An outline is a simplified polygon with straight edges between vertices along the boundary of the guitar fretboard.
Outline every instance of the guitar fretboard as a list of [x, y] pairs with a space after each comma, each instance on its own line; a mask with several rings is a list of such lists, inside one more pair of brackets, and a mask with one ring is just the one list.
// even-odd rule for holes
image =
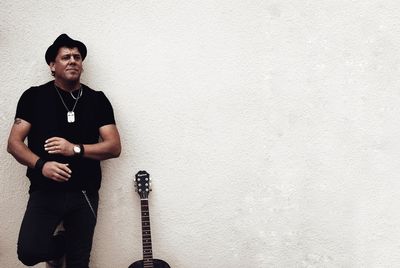
[[142, 235], [143, 257], [143, 267], [146, 268], [153, 268], [153, 261], [152, 248], [151, 233], [150, 220], [149, 209], [148, 200], [146, 199], [141, 199], [141, 209], [142, 231]]

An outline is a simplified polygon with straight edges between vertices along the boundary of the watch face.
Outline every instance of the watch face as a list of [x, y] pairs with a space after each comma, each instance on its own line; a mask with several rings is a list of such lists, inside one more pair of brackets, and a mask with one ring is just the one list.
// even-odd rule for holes
[[73, 149], [76, 154], [79, 154], [81, 152], [81, 148], [78, 146], [76, 144], [73, 148]]

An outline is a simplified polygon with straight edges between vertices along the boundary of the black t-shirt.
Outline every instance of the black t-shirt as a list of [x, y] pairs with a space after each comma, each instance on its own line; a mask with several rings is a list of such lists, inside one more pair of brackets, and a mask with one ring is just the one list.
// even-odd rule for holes
[[[109, 124], [115, 124], [113, 109], [111, 104], [103, 92], [94, 90], [82, 84], [82, 95], [79, 99], [74, 110], [75, 116], [75, 122], [71, 123], [67, 122], [67, 110], [64, 106], [57, 92], [58, 91], [63, 99], [69, 111], [74, 107], [75, 100], [69, 93], [56, 88], [53, 80], [43, 85], [36, 87], [31, 87], [23, 93], [18, 103], [16, 114], [16, 118], [20, 118], [27, 121], [32, 125], [28, 137], [28, 146], [33, 153], [46, 160], [67, 163], [72, 171], [71, 178], [66, 182], [57, 182], [43, 176], [41, 172], [30, 168], [27, 171], [27, 176], [31, 180], [30, 192], [38, 190], [51, 190], [62, 191], [79, 190], [96, 191], [100, 188], [101, 180], [101, 174], [100, 161], [82, 157], [68, 157], [46, 153], [44, 146], [46, 140], [52, 137], [61, 137], [75, 144], [94, 144], [99, 142], [99, 128]], [[74, 93], [76, 98], [77, 92]]]

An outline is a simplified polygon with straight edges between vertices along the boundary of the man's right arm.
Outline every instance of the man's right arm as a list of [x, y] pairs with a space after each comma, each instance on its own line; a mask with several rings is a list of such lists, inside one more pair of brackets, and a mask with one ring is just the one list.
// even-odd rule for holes
[[[35, 168], [35, 165], [39, 157], [31, 151], [28, 147], [24, 142], [31, 128], [31, 124], [23, 119], [16, 118], [11, 130], [8, 141], [7, 151], [20, 163], [31, 168]], [[59, 163], [54, 161], [50, 161], [45, 163], [42, 170], [42, 174], [50, 179], [60, 182], [67, 181], [71, 176], [71, 171], [68, 166], [68, 164]]]
[[31, 168], [34, 168], [37, 161], [40, 158], [30, 150], [24, 142], [24, 141], [28, 134], [31, 128], [31, 124], [23, 119], [16, 118], [12, 127], [11, 130], [8, 141], [7, 151], [14, 156], [15, 159], [20, 163]]

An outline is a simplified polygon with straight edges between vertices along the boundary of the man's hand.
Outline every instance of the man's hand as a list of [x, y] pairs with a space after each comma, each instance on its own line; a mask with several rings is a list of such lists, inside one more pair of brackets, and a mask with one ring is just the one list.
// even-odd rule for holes
[[63, 138], [57, 137], [53, 137], [45, 141], [44, 149], [50, 154], [60, 154], [64, 156], [72, 156], [74, 155], [73, 148], [74, 144], [71, 143], [67, 140]]
[[42, 174], [46, 177], [55, 181], [61, 182], [65, 182], [68, 181], [71, 176], [70, 174], [72, 173], [71, 169], [69, 169], [68, 164], [63, 164], [58, 162], [52, 161], [50, 161], [45, 163], [42, 170]]

